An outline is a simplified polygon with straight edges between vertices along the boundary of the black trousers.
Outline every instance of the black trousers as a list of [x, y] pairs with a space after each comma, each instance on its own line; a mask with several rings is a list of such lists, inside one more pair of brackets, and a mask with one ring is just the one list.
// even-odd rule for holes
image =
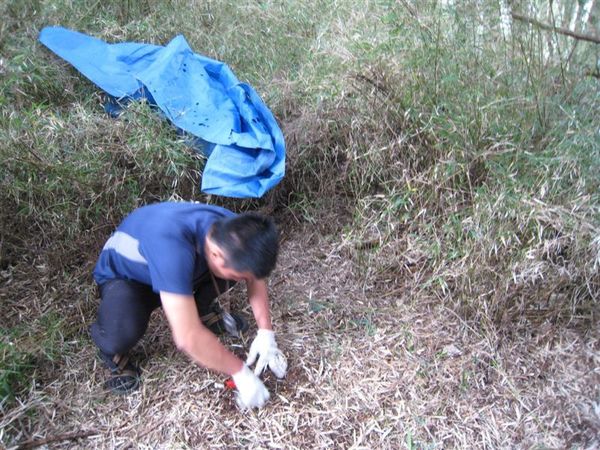
[[[100, 351], [111, 358], [116, 353], [123, 354], [129, 352], [146, 332], [151, 314], [156, 308], [161, 307], [160, 296], [154, 292], [150, 286], [129, 280], [115, 279], [106, 282], [99, 286], [101, 298], [96, 320], [90, 327], [90, 331], [92, 339]], [[200, 317], [210, 312], [210, 303], [234, 283], [216, 277], [219, 292], [216, 291], [214, 284], [209, 273], [200, 279], [195, 288], [194, 296]]]

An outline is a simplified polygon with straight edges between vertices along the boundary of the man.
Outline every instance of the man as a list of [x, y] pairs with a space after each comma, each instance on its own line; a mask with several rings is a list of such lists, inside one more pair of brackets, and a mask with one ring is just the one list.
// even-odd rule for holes
[[[266, 279], [275, 266], [278, 250], [278, 233], [272, 220], [253, 213], [237, 215], [223, 208], [195, 203], [165, 202], [139, 208], [126, 217], [104, 246], [94, 270], [94, 277], [100, 289], [101, 300], [96, 321], [91, 327], [91, 336], [98, 348], [100, 356], [112, 373], [104, 386], [118, 393], [127, 393], [139, 387], [139, 371], [128, 359], [128, 353], [146, 331], [151, 312], [160, 306], [164, 311], [176, 346], [198, 364], [231, 376], [236, 384], [238, 404], [243, 408], [262, 407], [269, 397], [269, 393], [258, 376], [266, 366], [280, 379], [285, 376], [288, 364], [276, 344], [271, 322]], [[223, 314], [214, 300], [225, 287], [227, 280], [246, 283], [249, 302], [258, 326], [258, 333], [251, 346], [247, 361], [243, 362], [221, 344], [214, 332], [222, 332], [226, 325], [221, 318]], [[240, 333], [248, 326], [240, 316], [233, 315], [233, 325]], [[248, 368], [258, 358], [254, 373]]]

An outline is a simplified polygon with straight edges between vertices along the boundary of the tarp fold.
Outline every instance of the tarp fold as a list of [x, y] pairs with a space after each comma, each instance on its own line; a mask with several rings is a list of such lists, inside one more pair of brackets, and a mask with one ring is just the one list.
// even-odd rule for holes
[[90, 36], [60, 27], [46, 27], [41, 31], [39, 39], [49, 49], [68, 62], [108, 94], [119, 100], [146, 98], [158, 107], [176, 127], [198, 138], [202, 144], [202, 150], [208, 157], [202, 177], [202, 191], [212, 194], [233, 197], [260, 197], [283, 178], [285, 170], [285, 145], [282, 133], [271, 112], [251, 86], [240, 82], [226, 64], [193, 52], [183, 36], [177, 36], [166, 46], [130, 42], [111, 44]]

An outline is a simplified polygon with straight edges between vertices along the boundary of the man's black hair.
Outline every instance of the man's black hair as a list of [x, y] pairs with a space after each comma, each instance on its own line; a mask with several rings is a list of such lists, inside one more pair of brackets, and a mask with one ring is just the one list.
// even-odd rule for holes
[[233, 217], [219, 220], [214, 223], [210, 232], [210, 239], [226, 253], [226, 262], [228, 266], [239, 272], [249, 272], [259, 279], [267, 277], [275, 267], [278, 254], [278, 231], [272, 219], [256, 213], [244, 213]]

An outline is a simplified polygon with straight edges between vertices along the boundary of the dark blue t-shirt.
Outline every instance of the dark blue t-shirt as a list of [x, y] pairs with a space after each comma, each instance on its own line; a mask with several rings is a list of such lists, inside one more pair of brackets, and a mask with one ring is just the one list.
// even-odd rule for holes
[[195, 281], [208, 270], [204, 253], [205, 238], [212, 224], [218, 219], [235, 216], [233, 212], [220, 207], [195, 203], [179, 202], [167, 202], [154, 204], [137, 209], [127, 216], [105, 244], [95, 267], [93, 274], [98, 285], [115, 278], [132, 280], [152, 286], [155, 292], [163, 291], [185, 295], [192, 294]]

